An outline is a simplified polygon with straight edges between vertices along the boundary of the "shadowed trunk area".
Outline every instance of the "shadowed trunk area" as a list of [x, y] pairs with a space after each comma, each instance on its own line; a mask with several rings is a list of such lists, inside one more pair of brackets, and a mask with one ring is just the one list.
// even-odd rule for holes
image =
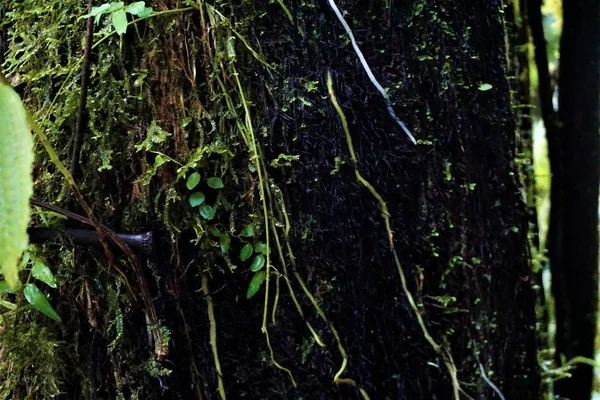
[[[577, 356], [594, 359], [598, 300], [598, 200], [600, 179], [599, 154], [600, 110], [600, 29], [597, 24], [600, 19], [600, 4], [593, 1], [576, 1], [563, 3], [564, 23], [561, 44], [559, 94], [559, 119], [560, 123], [559, 146], [560, 151], [550, 154], [553, 175], [552, 182], [552, 215], [550, 244], [557, 327], [556, 340], [557, 359], [564, 357], [567, 361]], [[572, 377], [556, 382], [556, 394], [575, 400], [589, 399], [592, 391], [593, 367], [580, 363], [572, 373]]]

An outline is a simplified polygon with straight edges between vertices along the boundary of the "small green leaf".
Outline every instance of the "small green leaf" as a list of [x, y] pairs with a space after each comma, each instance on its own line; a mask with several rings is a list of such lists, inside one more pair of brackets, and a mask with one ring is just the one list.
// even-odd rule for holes
[[199, 208], [199, 212], [202, 217], [207, 220], [212, 220], [216, 213], [216, 209], [211, 206], [207, 204], [202, 204]]
[[484, 83], [480, 85], [478, 89], [480, 91], [487, 91], [492, 89], [494, 87], [490, 84], [488, 83]]
[[223, 254], [227, 254], [230, 246], [231, 239], [229, 234], [225, 233], [220, 236], [220, 244], [221, 250]]
[[201, 192], [196, 192], [189, 196], [189, 202], [192, 207], [196, 207], [204, 203], [205, 199], [205, 195]]
[[29, 240], [27, 229], [30, 219], [30, 198], [33, 192], [32, 166], [34, 159], [33, 140], [26, 110], [18, 94], [5, 82], [0, 73], [0, 224], [0, 269], [8, 285], [13, 289], [17, 286], [19, 261], [28, 244]]
[[266, 271], [259, 271], [254, 275], [249, 284], [246, 297], [249, 299], [255, 295], [257, 293], [260, 288], [266, 277]]
[[52, 319], [59, 322], [62, 322], [60, 317], [52, 307], [49, 302], [45, 294], [34, 284], [29, 283], [25, 287], [24, 291], [24, 295], [27, 301], [36, 309]]
[[242, 247], [240, 254], [240, 259], [241, 261], [245, 261], [249, 259], [253, 252], [253, 247], [251, 244], [247, 244]]
[[[93, 17], [98, 17], [108, 10], [110, 6], [110, 5], [106, 3], [96, 7], [92, 7], [90, 14], [84, 15], [84, 18]], [[95, 22], [97, 23], [99, 19], [100, 18], [96, 18]]]
[[117, 34], [121, 35], [125, 33], [127, 29], [127, 19], [126, 14], [124, 10], [118, 10], [111, 13], [111, 18], [113, 27], [114, 27]]
[[242, 231], [240, 235], [244, 237], [253, 237], [254, 235], [254, 228], [252, 224], [247, 224], [242, 230]]
[[124, 2], [111, 2], [107, 11], [110, 12], [112, 12], [116, 10], [121, 9], [124, 7]]
[[256, 272], [260, 270], [264, 267], [265, 263], [265, 258], [263, 255], [259, 254], [254, 258], [250, 268], [252, 272]]
[[267, 248], [266, 244], [262, 242], [259, 242], [255, 245], [254, 250], [258, 253], [265, 254], [266, 256], [267, 252]]
[[211, 177], [207, 179], [207, 182], [208, 186], [214, 189], [220, 189], [224, 187], [224, 185], [220, 177]]
[[56, 289], [56, 282], [54, 277], [49, 267], [45, 263], [43, 259], [36, 257], [33, 262], [33, 266], [31, 272], [33, 277], [45, 283], [51, 287]]
[[143, 1], [138, 1], [133, 3], [132, 3], [128, 6], [127, 6], [125, 10], [126, 12], [136, 16], [143, 12], [145, 8], [145, 2]]
[[186, 187], [190, 190], [194, 189], [198, 184], [200, 181], [201, 177], [199, 173], [198, 172], [194, 172], [188, 177], [186, 183]]
[[213, 227], [210, 229], [210, 233], [213, 237], [220, 238], [222, 234], [218, 227]]
[[2, 306], [10, 310], [16, 310], [17, 306], [16, 304], [2, 299], [0, 299], [0, 306]]
[[153, 8], [151, 7], [145, 7], [143, 11], [138, 14], [138, 17], [141, 18], [145, 18], [151, 15], [153, 11]]

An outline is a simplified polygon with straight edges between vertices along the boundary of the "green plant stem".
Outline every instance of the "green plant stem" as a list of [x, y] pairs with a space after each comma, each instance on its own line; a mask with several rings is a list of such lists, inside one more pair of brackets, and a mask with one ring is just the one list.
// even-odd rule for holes
[[208, 281], [206, 274], [202, 273], [202, 289], [205, 295], [207, 305], [210, 330], [210, 345], [212, 350], [218, 382], [218, 390], [221, 400], [226, 400], [226, 394], [223, 381], [223, 376], [219, 359], [217, 345], [216, 322], [214, 310], [214, 306], [208, 285]]
[[455, 400], [460, 400], [460, 387], [457, 376], [457, 370], [451, 354], [448, 350], [443, 351], [442, 347], [438, 345], [429, 333], [422, 317], [419, 309], [408, 287], [406, 278], [393, 242], [393, 233], [390, 222], [390, 214], [386, 204], [382, 197], [370, 183], [361, 175], [356, 166], [358, 165], [358, 159], [354, 150], [353, 144], [345, 114], [338, 102], [333, 89], [333, 84], [330, 71], [328, 72], [327, 79], [327, 86], [331, 101], [341, 120], [342, 126], [351, 158], [354, 164], [354, 170], [357, 180], [365, 187], [366, 187], [379, 204], [389, 244], [401, 281], [402, 288], [416, 317], [425, 338], [437, 354], [441, 356], [447, 368], [452, 380], [454, 396]]

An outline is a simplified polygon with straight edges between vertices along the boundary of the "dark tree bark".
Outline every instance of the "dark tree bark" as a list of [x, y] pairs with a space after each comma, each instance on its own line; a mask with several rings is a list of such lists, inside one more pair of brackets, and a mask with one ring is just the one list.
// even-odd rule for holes
[[[107, 272], [90, 260], [89, 251], [79, 252], [84, 272], [63, 268], [62, 275], [86, 284], [62, 287], [56, 308], [66, 320], [58, 336], [70, 345], [58, 354], [71, 377], [62, 388], [70, 397], [107, 398], [137, 394], [140, 398], [217, 399], [220, 377], [229, 398], [284, 399], [370, 399], [453, 399], [454, 387], [448, 365], [454, 365], [463, 392], [476, 399], [536, 399], [540, 397], [536, 353], [534, 304], [527, 247], [528, 215], [520, 195], [515, 153], [515, 117], [511, 109], [502, 0], [395, 1], [388, 4], [380, 1], [342, 2], [338, 4], [375, 76], [387, 90], [394, 110], [420, 142], [414, 146], [394, 119], [382, 95], [374, 87], [329, 2], [285, 1], [202, 5], [199, 10], [147, 20], [119, 40], [107, 40], [97, 48], [97, 75], [90, 75], [89, 125], [98, 139], [83, 142], [82, 160], [86, 160], [81, 183], [105, 224], [120, 232], [154, 231], [155, 254], [145, 263], [161, 324], [170, 331], [170, 353], [164, 362], [152, 358], [144, 313]], [[271, 262], [267, 326], [274, 358], [261, 331], [265, 285], [250, 301], [244, 298], [253, 272], [237, 258], [243, 243], [265, 238], [270, 232]], [[188, 203], [189, 192], [178, 168], [200, 171], [207, 204], [219, 204], [214, 220], [206, 221]], [[328, 72], [333, 76], [332, 89], [343, 112], [356, 157], [352, 156], [342, 119], [327, 88]], [[139, 152], [134, 148], [159, 126], [170, 133]], [[208, 234], [214, 228], [232, 234], [228, 255], [222, 255], [223, 242]], [[205, 177], [220, 176], [226, 186], [218, 193], [204, 182]], [[103, 169], [98, 154], [112, 150], [112, 169]], [[257, 238], [240, 236], [240, 227], [252, 221]], [[179, 1], [156, 1], [156, 10], [177, 8]], [[56, 188], [38, 188], [38, 196], [49, 201]], [[221, 373], [216, 370], [212, 344], [218, 344]], [[141, 95], [132, 82], [145, 72]], [[297, 388], [275, 362], [293, 372]], [[326, 347], [319, 347], [307, 324], [321, 337]], [[280, 287], [277, 312], [272, 313], [276, 287]], [[407, 280], [404, 290], [397, 263]], [[57, 147], [66, 140], [55, 132]], [[385, 229], [388, 217], [393, 235]], [[348, 362], [340, 378], [335, 374]], [[358, 173], [373, 189], [357, 179]]]
[[[596, 1], [570, 1], [563, 4], [564, 24], [561, 45], [559, 95], [560, 149], [551, 156], [553, 174], [552, 187], [552, 213], [554, 233], [551, 237], [551, 261], [553, 276], [553, 292], [556, 302], [557, 324], [556, 348], [558, 357], [564, 356], [567, 360], [576, 356], [594, 358], [598, 294], [598, 200], [599, 172], [600, 83], [600, 4]], [[590, 399], [593, 374], [593, 367], [581, 364], [573, 372], [573, 377], [557, 382], [556, 393], [571, 400]], [[558, 171], [555, 175], [555, 165]]]

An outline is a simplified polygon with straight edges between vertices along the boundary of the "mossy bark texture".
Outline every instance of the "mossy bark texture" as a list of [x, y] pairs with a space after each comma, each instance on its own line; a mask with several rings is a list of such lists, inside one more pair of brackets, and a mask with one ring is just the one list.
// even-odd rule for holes
[[[539, 387], [535, 343], [535, 318], [527, 246], [527, 213], [519, 191], [515, 158], [515, 123], [509, 91], [502, 2], [489, 0], [437, 1], [427, 0], [341, 1], [337, 4], [376, 79], [386, 89], [393, 110], [419, 142], [413, 145], [391, 114], [387, 102], [371, 81], [330, 1], [240, 1], [192, 4], [165, 0], [149, 3], [157, 14], [130, 25], [123, 36], [111, 35], [110, 17], [103, 15], [95, 29], [88, 85], [87, 124], [82, 140], [80, 187], [102, 222], [120, 233], [154, 232], [155, 253], [140, 260], [148, 285], [143, 285], [125, 261], [119, 267], [131, 286], [130, 291], [121, 274], [109, 269], [103, 251], [62, 244], [39, 247], [55, 271], [60, 289], [48, 292], [64, 323], [59, 325], [32, 311], [21, 312], [6, 329], [44, 329], [46, 340], [56, 344], [51, 378], [65, 398], [216, 399], [305, 399], [454, 399], [460, 385], [461, 398], [537, 399]], [[3, 67], [19, 88], [64, 162], [69, 163], [79, 100], [79, 78], [85, 33], [83, 1], [8, 1], [1, 27], [9, 44]], [[40, 147], [36, 165], [37, 198], [58, 205], [67, 204], [70, 193]], [[56, 393], [55, 386], [27, 385], [35, 371], [19, 364], [16, 352], [11, 383], [4, 398], [43, 398]], [[256, 295], [247, 300], [248, 288], [262, 257], [269, 275]], [[156, 329], [169, 344], [169, 354], [161, 361], [153, 353]], [[151, 293], [159, 321], [149, 321], [140, 291]], [[66, 223], [49, 215], [49, 225], [59, 230]], [[9, 334], [0, 338], [5, 347], [17, 339]], [[197, 171], [200, 183], [187, 179]]]

